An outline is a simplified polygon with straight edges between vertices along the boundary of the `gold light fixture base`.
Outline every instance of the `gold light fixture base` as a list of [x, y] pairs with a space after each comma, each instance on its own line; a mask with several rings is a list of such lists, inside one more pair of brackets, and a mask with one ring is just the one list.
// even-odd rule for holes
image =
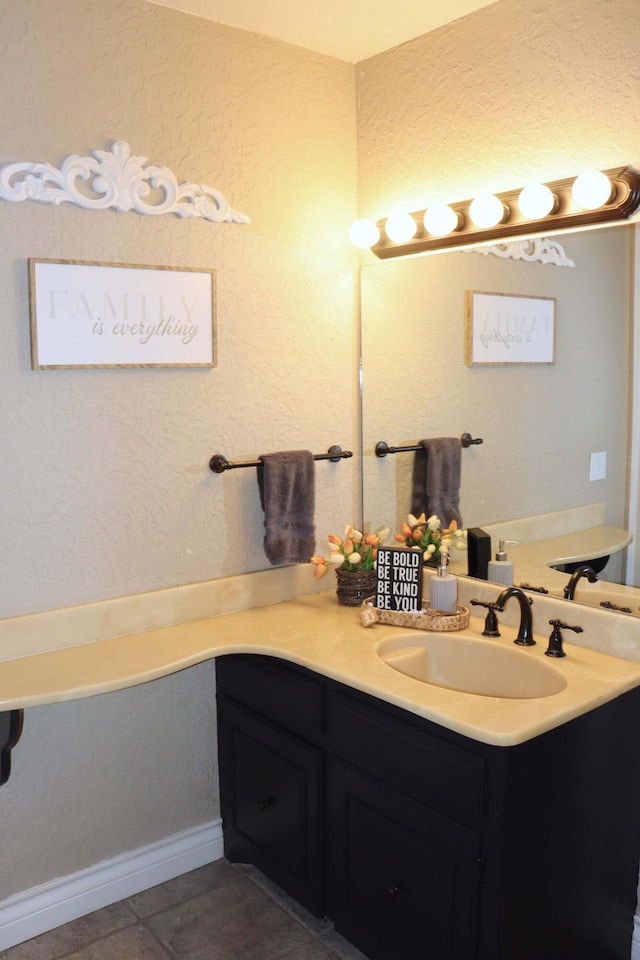
[[409, 241], [395, 243], [388, 239], [384, 231], [387, 219], [382, 219], [376, 224], [380, 230], [380, 240], [371, 247], [372, 252], [381, 259], [394, 258], [505, 240], [527, 235], [548, 234], [630, 219], [640, 206], [640, 172], [631, 166], [624, 166], [603, 171], [612, 184], [611, 194], [608, 200], [596, 209], [587, 210], [578, 206], [572, 196], [573, 177], [546, 183], [556, 199], [551, 213], [539, 219], [524, 217], [517, 206], [521, 188], [496, 194], [505, 207], [505, 218], [492, 228], [475, 227], [469, 216], [471, 200], [448, 204], [458, 216], [458, 228], [445, 236], [433, 236], [423, 225], [425, 209], [411, 214], [417, 225], [416, 235]]

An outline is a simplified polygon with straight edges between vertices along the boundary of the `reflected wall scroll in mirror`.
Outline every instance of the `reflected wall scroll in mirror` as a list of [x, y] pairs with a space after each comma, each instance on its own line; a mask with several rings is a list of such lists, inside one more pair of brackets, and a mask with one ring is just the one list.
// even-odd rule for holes
[[[365, 524], [397, 526], [409, 512], [412, 455], [382, 459], [374, 453], [381, 436], [405, 447], [416, 443], [424, 436], [458, 436], [461, 423], [486, 446], [470, 449], [463, 459], [460, 508], [465, 527], [480, 526], [602, 502], [606, 503], [605, 524], [626, 527], [627, 455], [630, 398], [629, 355], [633, 308], [633, 226], [625, 225], [569, 234], [561, 242], [575, 268], [561, 269], [549, 263], [520, 261], [457, 252], [372, 263], [362, 268], [362, 329], [363, 517]], [[552, 299], [556, 302], [555, 363], [546, 365], [465, 366], [465, 290], [485, 290]], [[590, 453], [607, 451], [607, 478], [594, 482], [589, 480]]]

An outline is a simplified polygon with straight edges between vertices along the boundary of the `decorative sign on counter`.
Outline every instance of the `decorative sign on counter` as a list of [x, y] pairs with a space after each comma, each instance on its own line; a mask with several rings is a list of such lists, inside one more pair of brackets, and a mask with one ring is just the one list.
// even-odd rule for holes
[[48, 369], [114, 367], [172, 367], [191, 366], [212, 367], [214, 363], [214, 328], [215, 272], [204, 270], [87, 262], [29, 259], [32, 369]]
[[555, 354], [555, 298], [466, 291], [466, 365], [489, 364], [553, 364]]
[[423, 557], [421, 550], [379, 547], [377, 554], [377, 579], [375, 604], [377, 608], [405, 612], [417, 612], [421, 610], [422, 599]]

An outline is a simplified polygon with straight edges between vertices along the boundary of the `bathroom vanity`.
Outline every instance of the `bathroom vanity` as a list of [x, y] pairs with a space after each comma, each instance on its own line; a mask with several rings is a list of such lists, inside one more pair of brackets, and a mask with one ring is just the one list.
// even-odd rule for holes
[[229, 860], [253, 863], [316, 916], [328, 915], [338, 931], [373, 960], [565, 960], [629, 960], [640, 844], [639, 688], [524, 743], [503, 747], [480, 742], [276, 657], [237, 655], [217, 659], [221, 794], [225, 849]]
[[[229, 858], [252, 862], [315, 914], [330, 916], [338, 930], [374, 960], [629, 960], [640, 847], [640, 652], [636, 619], [546, 597], [534, 598], [533, 619], [537, 645], [525, 648], [514, 646], [519, 609], [510, 603], [500, 615], [501, 638], [482, 639], [483, 617], [472, 616], [469, 628], [451, 638], [465, 645], [464, 662], [479, 665], [481, 645], [492, 648], [490, 675], [515, 684], [514, 656], [526, 666], [527, 688], [474, 693], [419, 680], [399, 668], [398, 656], [426, 632], [377, 624], [363, 630], [357, 610], [339, 606], [333, 591], [274, 603], [273, 576], [258, 605], [246, 610], [196, 616], [193, 590], [177, 593], [192, 618], [161, 627], [158, 595], [125, 600], [108, 608], [89, 605], [3, 623], [4, 656], [0, 661], [0, 745], [3, 775], [20, 776], [20, 730], [22, 710], [28, 727], [30, 707], [97, 695], [147, 682], [213, 658], [217, 659], [221, 786], [226, 850]], [[556, 662], [544, 656], [550, 617], [569, 617], [585, 631], [565, 638], [566, 658]], [[202, 610], [233, 602], [247, 583], [242, 579], [202, 586]], [[458, 602], [496, 600], [498, 585], [460, 579]], [[561, 683], [532, 690], [528, 681], [542, 672], [559, 676]], [[167, 617], [183, 612], [172, 592]], [[117, 624], [118, 636], [99, 635]]]

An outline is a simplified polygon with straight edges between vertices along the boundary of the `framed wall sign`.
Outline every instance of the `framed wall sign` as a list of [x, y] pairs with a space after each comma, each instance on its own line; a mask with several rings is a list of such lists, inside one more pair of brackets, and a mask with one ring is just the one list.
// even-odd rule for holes
[[91, 262], [29, 259], [29, 284], [32, 369], [100, 368], [105, 367], [211, 367], [215, 365], [215, 271]]
[[466, 320], [465, 361], [466, 365], [487, 364], [553, 364], [555, 357], [555, 318], [556, 302], [555, 298], [466, 291]]
[[418, 612], [422, 606], [423, 555], [421, 550], [379, 547], [376, 560], [377, 577], [375, 606], [379, 608], [404, 612]]

